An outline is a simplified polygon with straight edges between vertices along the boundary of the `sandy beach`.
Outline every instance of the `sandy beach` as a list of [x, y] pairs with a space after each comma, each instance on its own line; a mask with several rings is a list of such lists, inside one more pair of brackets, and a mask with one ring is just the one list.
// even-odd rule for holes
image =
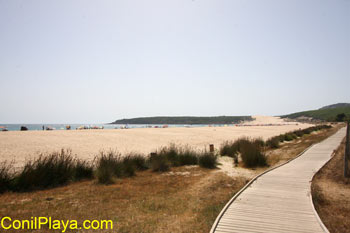
[[[139, 152], [147, 154], [155, 150], [160, 147], [173, 143], [185, 145], [187, 144], [195, 148], [200, 149], [208, 148], [208, 144], [214, 144], [217, 149], [223, 141], [236, 139], [242, 136], [266, 138], [296, 129], [309, 127], [312, 125], [297, 123], [285, 122], [281, 119], [276, 117], [254, 116], [257, 120], [246, 123], [251, 126], [204, 127], [192, 128], [150, 128], [128, 129], [98, 130], [73, 130], [69, 131], [65, 130], [49, 131], [16, 131], [0, 132], [0, 161], [14, 161], [17, 167], [23, 165], [26, 159], [32, 158], [41, 153], [56, 151], [62, 148], [72, 149], [73, 154], [76, 154], [79, 158], [92, 159], [102, 150], [116, 149], [124, 154], [128, 152]], [[263, 124], [282, 124], [284, 125], [260, 126], [255, 126]]]

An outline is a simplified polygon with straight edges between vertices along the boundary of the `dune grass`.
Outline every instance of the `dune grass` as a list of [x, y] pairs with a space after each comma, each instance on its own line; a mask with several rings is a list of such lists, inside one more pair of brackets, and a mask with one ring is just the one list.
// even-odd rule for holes
[[11, 186], [12, 174], [11, 175], [12, 164], [11, 164], [7, 162], [3, 162], [1, 163], [0, 164], [0, 194], [6, 191], [10, 190]]
[[73, 180], [75, 181], [79, 181], [85, 179], [91, 179], [94, 177], [93, 170], [93, 163], [80, 159], [76, 159], [73, 171]]
[[164, 154], [160, 154], [155, 153], [151, 154], [148, 161], [149, 161], [152, 171], [157, 172], [165, 172], [170, 170], [170, 163], [171, 163]]
[[[340, 129], [344, 125], [338, 124], [330, 128], [328, 127], [323, 130], [319, 130], [312, 134], [304, 134], [296, 139], [287, 143], [279, 143], [277, 148], [272, 148], [266, 145], [265, 152], [267, 156], [267, 161], [270, 166], [272, 166], [277, 163], [288, 160], [295, 157], [295, 155], [300, 154], [304, 150], [313, 144], [319, 142], [332, 135]], [[276, 137], [275, 140], [279, 140], [279, 137]]]
[[265, 145], [271, 149], [275, 149], [279, 148], [280, 144], [280, 139], [277, 137], [273, 137], [269, 139], [268, 139], [265, 144], [267, 144]]
[[169, 171], [171, 167], [175, 167], [189, 165], [198, 165], [205, 168], [215, 168], [217, 163], [217, 157], [205, 151], [196, 151], [187, 146], [182, 146], [171, 144], [168, 146], [160, 148], [157, 152], [147, 156], [137, 153], [130, 153], [123, 155], [117, 151], [112, 150], [105, 152], [101, 152], [92, 162], [79, 159], [72, 155], [72, 151], [63, 149], [60, 151], [47, 154], [42, 154], [37, 158], [32, 160], [28, 160], [22, 169], [16, 173], [12, 172], [14, 168], [8, 163], [4, 163], [0, 164], [0, 193], [8, 191], [24, 192], [51, 188], [64, 185], [70, 182], [75, 182], [84, 179], [96, 179], [99, 184], [113, 184], [117, 178], [124, 178], [134, 176], [136, 172], [150, 169], [155, 172], [164, 172]]
[[115, 151], [110, 150], [112, 151], [106, 152], [101, 152], [99, 157], [95, 158], [96, 162], [96, 177], [99, 183], [104, 184], [112, 184], [113, 182], [113, 178], [116, 177], [121, 177], [123, 173], [123, 165], [122, 161], [121, 156], [122, 155]]
[[72, 154], [71, 150], [63, 150], [49, 154], [42, 154], [36, 159], [27, 161], [22, 170], [18, 173], [14, 175], [11, 181], [10, 189], [14, 191], [29, 191], [54, 187], [64, 185], [73, 180], [90, 179], [92, 178], [92, 166], [87, 162], [75, 158]]
[[263, 139], [260, 138], [252, 139], [246, 137], [242, 137], [232, 142], [226, 142], [221, 145], [220, 152], [221, 156], [229, 156], [233, 158], [236, 165], [238, 164], [238, 156], [240, 156], [245, 167], [251, 168], [258, 167], [267, 166], [266, 156], [263, 152], [265, 143]]
[[267, 166], [267, 160], [265, 155], [263, 151], [263, 147], [258, 143], [261, 141], [248, 140], [241, 144], [240, 148], [241, 156], [244, 166], [250, 168]]
[[317, 125], [304, 129], [296, 130], [272, 137], [265, 141], [261, 138], [255, 138], [253, 139], [245, 137], [242, 137], [234, 141], [225, 141], [220, 147], [219, 152], [221, 156], [228, 156], [233, 158], [235, 165], [238, 165], [239, 157], [241, 158], [243, 163], [245, 167], [252, 168], [259, 167], [268, 166], [268, 162], [265, 153], [266, 150], [272, 150], [276, 149], [280, 147], [280, 143], [286, 142], [290, 142], [297, 139], [309, 134], [313, 132], [332, 128], [332, 126], [328, 125]]
[[120, 178], [131, 177], [135, 175], [136, 171], [142, 171], [147, 169], [152, 166], [152, 159], [138, 153], [129, 153], [124, 156], [116, 150], [111, 150], [107, 152], [100, 152], [99, 156], [95, 157], [96, 169], [95, 173], [98, 183], [105, 184], [109, 184], [114, 183], [114, 178]]
[[163, 157], [169, 162], [172, 167], [188, 165], [197, 165], [198, 163], [198, 157], [200, 156], [200, 152], [196, 151], [188, 146], [183, 146], [177, 145], [172, 143], [168, 146], [163, 147], [157, 150], [157, 155]]
[[8, 191], [24, 192], [49, 188], [51, 188], [67, 184], [71, 181], [78, 181], [84, 179], [93, 179], [93, 168], [92, 164], [86, 161], [80, 160], [73, 156], [71, 150], [66, 150], [62, 149], [61, 151], [48, 154], [42, 154], [36, 159], [27, 161], [24, 166], [19, 172], [15, 173], [12, 165], [8, 163], [2, 163], [0, 166], [0, 172], [1, 192]]
[[234, 142], [226, 141], [220, 146], [220, 150], [219, 151], [220, 155], [224, 156], [228, 156], [234, 158], [239, 152], [239, 140], [238, 140]]
[[199, 167], [200, 166], [204, 168], [207, 168], [211, 169], [216, 168], [217, 164], [217, 156], [214, 154], [207, 151], [203, 151], [198, 158]]
[[188, 165], [198, 165], [204, 168], [212, 169], [216, 167], [217, 163], [217, 156], [205, 150], [201, 151], [196, 151], [192, 149], [188, 146], [181, 146], [173, 144], [168, 145], [170, 146], [163, 147], [159, 149], [156, 153], [151, 155], [149, 159], [151, 165], [152, 171], [167, 171], [170, 167], [174, 167]]
[[329, 129], [333, 127], [330, 125], [316, 125], [318, 126], [314, 126], [304, 129], [295, 130], [290, 132], [269, 138], [266, 142], [266, 146], [271, 149], [275, 149], [279, 147], [279, 144], [285, 141], [291, 141], [299, 138], [303, 136], [303, 135], [307, 135], [313, 132], [325, 129]]

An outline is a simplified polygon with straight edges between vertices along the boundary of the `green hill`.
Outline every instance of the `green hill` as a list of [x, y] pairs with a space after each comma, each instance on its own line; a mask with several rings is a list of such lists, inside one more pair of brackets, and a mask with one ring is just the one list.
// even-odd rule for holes
[[249, 121], [254, 119], [250, 116], [225, 116], [203, 117], [184, 116], [178, 117], [160, 116], [158, 117], [146, 117], [126, 119], [117, 120], [111, 123], [112, 124], [233, 124], [231, 123], [236, 124], [243, 121]]
[[346, 115], [347, 119], [350, 119], [350, 104], [340, 103], [342, 104], [338, 104], [326, 106], [321, 108], [317, 110], [313, 110], [294, 113], [282, 116], [280, 117], [284, 118], [288, 118], [295, 119], [301, 117], [310, 117], [315, 120], [332, 121], [337, 121], [337, 115], [340, 114], [344, 113]]
[[326, 106], [325, 106], [319, 109], [330, 109], [339, 108], [343, 108], [350, 107], [350, 103], [336, 103], [338, 104], [334, 104]]

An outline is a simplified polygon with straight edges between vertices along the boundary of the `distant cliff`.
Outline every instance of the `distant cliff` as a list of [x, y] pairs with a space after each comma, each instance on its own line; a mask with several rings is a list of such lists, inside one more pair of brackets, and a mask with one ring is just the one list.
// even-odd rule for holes
[[236, 124], [243, 121], [250, 121], [254, 119], [250, 116], [224, 116], [204, 117], [182, 116], [178, 117], [164, 116], [160, 116], [156, 117], [144, 117], [127, 119], [123, 119], [117, 120], [111, 123], [112, 124], [187, 124]]

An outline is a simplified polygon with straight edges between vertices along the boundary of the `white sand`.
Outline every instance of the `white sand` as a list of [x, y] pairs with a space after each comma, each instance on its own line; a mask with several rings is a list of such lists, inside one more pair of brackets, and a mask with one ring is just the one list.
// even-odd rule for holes
[[[188, 144], [196, 148], [201, 149], [208, 148], [208, 144], [214, 144], [215, 148], [219, 148], [220, 144], [226, 140], [233, 140], [243, 136], [268, 138], [282, 133], [301, 128], [311, 127], [309, 124], [299, 124], [287, 122], [292, 125], [272, 126], [244, 126], [238, 127], [234, 126], [220, 127], [177, 128], [151, 128], [129, 129], [83, 130], [74, 130], [68, 131], [64, 130], [50, 131], [16, 131], [0, 132], [0, 161], [15, 161], [17, 167], [22, 165], [24, 161], [37, 155], [42, 152], [50, 152], [59, 150], [62, 148], [70, 148], [78, 157], [86, 159], [91, 159], [102, 150], [116, 149], [123, 153], [135, 151], [136, 152], [149, 153], [155, 150], [161, 146], [168, 145], [169, 143]], [[276, 124], [285, 123], [281, 119], [274, 117], [269, 117], [257, 116], [255, 121], [247, 124]]]

